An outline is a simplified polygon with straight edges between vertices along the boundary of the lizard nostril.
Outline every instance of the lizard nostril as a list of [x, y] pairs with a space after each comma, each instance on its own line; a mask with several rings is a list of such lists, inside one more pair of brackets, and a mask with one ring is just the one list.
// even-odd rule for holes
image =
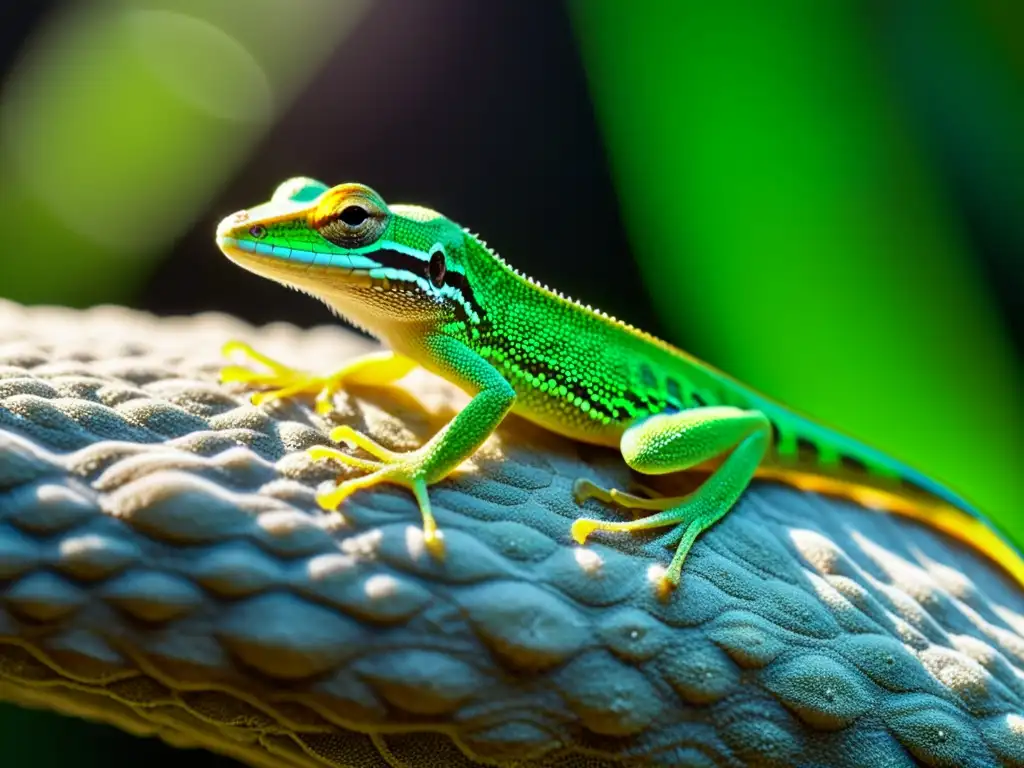
[[251, 236], [256, 239], [262, 239], [266, 234], [266, 228], [261, 225], [254, 225], [247, 230]]

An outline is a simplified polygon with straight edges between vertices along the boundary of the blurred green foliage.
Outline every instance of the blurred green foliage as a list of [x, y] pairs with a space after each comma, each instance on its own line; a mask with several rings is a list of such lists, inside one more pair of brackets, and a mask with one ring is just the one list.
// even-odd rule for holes
[[99, 302], [128, 302], [174, 239], [188, 229], [239, 165], [250, 160], [253, 147], [320, 63], [364, 15], [367, 0], [303, 0], [302, 12], [279, 0], [248, 0], [243, 4], [182, 0], [172, 3], [122, 1], [66, 3], [44, 19], [3, 84], [0, 118], [0, 186], [5, 192], [0, 219], [6, 250], [18, 257], [0, 259], [0, 295], [31, 303], [45, 302], [81, 306]]

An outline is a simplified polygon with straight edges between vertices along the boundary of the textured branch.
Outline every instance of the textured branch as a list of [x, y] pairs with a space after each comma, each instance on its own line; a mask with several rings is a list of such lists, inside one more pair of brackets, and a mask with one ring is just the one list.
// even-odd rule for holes
[[[334, 470], [305, 460], [302, 449], [325, 441], [326, 427], [303, 402], [254, 409], [243, 392], [216, 384], [219, 345], [239, 336], [297, 365], [329, 369], [368, 344], [340, 330], [253, 329], [220, 316], [168, 321], [108, 308], [81, 313], [0, 305], [0, 697], [108, 722], [129, 731], [222, 752], [258, 766], [469, 766], [485, 761], [547, 766], [666, 765], [994, 766], [1024, 764], [1024, 595], [997, 571], [961, 545], [912, 522], [762, 483], [745, 496], [738, 508], [693, 548], [680, 589], [668, 603], [655, 598], [646, 571], [670, 556], [647, 537], [600, 536], [583, 550], [571, 544], [572, 482], [578, 476], [621, 487], [631, 480], [615, 453], [561, 440], [513, 417], [459, 475], [431, 490], [436, 513], [447, 534], [447, 559], [437, 564], [423, 550], [415, 504], [401, 488], [362, 492], [335, 515], [317, 509], [313, 492]], [[390, 447], [406, 450], [433, 434], [465, 398], [427, 374], [415, 374], [399, 387], [341, 394], [332, 422], [353, 424]], [[616, 515], [594, 504], [588, 513]]]

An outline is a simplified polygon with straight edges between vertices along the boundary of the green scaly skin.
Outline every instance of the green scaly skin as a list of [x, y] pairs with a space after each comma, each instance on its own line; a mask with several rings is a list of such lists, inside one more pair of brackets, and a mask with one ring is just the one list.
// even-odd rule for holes
[[427, 444], [409, 453], [394, 453], [345, 426], [333, 431], [332, 438], [366, 450], [375, 460], [362, 459], [333, 448], [312, 448], [313, 458], [331, 458], [367, 471], [365, 475], [343, 482], [319, 498], [325, 508], [334, 509], [352, 492], [386, 481], [411, 488], [423, 514], [425, 543], [437, 556], [443, 552], [443, 540], [431, 512], [427, 489], [472, 456], [510, 410], [556, 433], [586, 442], [617, 447], [630, 467], [647, 475], [697, 468], [709, 476], [689, 497], [643, 498], [578, 481], [577, 498], [595, 497], [621, 506], [655, 511], [651, 516], [619, 524], [580, 517], [570, 534], [581, 544], [593, 530], [620, 531], [670, 527], [664, 541], [677, 547], [668, 567], [653, 575], [662, 595], [678, 584], [684, 559], [697, 537], [729, 512], [754, 477], [764, 477], [915, 517], [969, 543], [1002, 565], [1019, 584], [1024, 585], [1024, 558], [966, 502], [928, 478], [880, 452], [785, 408], [654, 337], [555, 293], [511, 269], [484, 242], [440, 214], [420, 206], [389, 205], [374, 191], [357, 183], [332, 187], [299, 177], [281, 184], [269, 202], [226, 218], [217, 229], [218, 245], [231, 260], [248, 270], [313, 295], [385, 343], [391, 351], [360, 358], [327, 377], [291, 370], [237, 342], [228, 345], [269, 368], [269, 374], [229, 365], [222, 378], [271, 387], [255, 401], [314, 393], [320, 411], [329, 410], [333, 393], [345, 383], [382, 384], [396, 380], [418, 364], [474, 395], [469, 404]]

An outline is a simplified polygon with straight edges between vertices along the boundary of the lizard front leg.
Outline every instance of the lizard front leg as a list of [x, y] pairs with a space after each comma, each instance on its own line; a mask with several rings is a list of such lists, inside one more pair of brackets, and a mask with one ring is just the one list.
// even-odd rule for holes
[[476, 394], [466, 407], [421, 448], [405, 453], [397, 453], [379, 445], [369, 437], [347, 426], [339, 427], [332, 431], [331, 438], [362, 449], [374, 456], [375, 460], [358, 458], [331, 447], [312, 447], [307, 453], [314, 459], [331, 459], [368, 471], [366, 475], [341, 482], [336, 488], [318, 496], [318, 502], [326, 509], [334, 510], [353, 492], [385, 482], [405, 486], [414, 493], [422, 516], [425, 544], [435, 556], [443, 555], [443, 540], [431, 510], [427, 488], [444, 478], [473, 454], [501, 422], [514, 403], [515, 393], [511, 386], [489, 363], [462, 343], [448, 337], [440, 336], [425, 340], [424, 346], [439, 374]]
[[388, 350], [367, 354], [354, 359], [330, 374], [317, 374], [289, 367], [260, 353], [244, 342], [230, 340], [221, 351], [226, 356], [238, 354], [263, 366], [266, 371], [257, 371], [241, 365], [229, 365], [220, 370], [221, 383], [241, 383], [269, 388], [250, 397], [253, 405], [305, 395], [314, 395], [317, 413], [326, 414], [333, 408], [333, 395], [346, 384], [369, 385], [382, 385], [396, 381], [411, 371], [417, 365], [413, 360]]
[[671, 564], [661, 578], [660, 591], [665, 594], [677, 585], [686, 556], [699, 535], [717, 522], [731, 509], [751, 480], [770, 443], [771, 429], [767, 416], [758, 411], [746, 411], [731, 407], [704, 407], [679, 412], [652, 416], [628, 428], [621, 438], [620, 447], [624, 459], [633, 469], [646, 474], [663, 474], [688, 469], [725, 454], [729, 455], [701, 486], [687, 496], [672, 498], [644, 499], [617, 491], [600, 489], [587, 481], [576, 481], [577, 500], [596, 497], [623, 507], [656, 511], [654, 515], [628, 522], [609, 522], [587, 518], [576, 519], [571, 529], [572, 537], [581, 545], [594, 530], [623, 532], [675, 526], [669, 541], [679, 539]]

